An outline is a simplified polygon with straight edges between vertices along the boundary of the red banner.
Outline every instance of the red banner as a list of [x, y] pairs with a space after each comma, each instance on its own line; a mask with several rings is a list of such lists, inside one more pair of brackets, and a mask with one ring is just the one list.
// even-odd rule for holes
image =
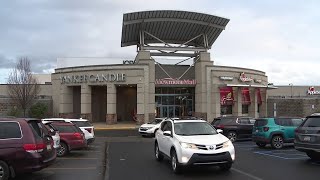
[[220, 90], [220, 104], [223, 105], [233, 105], [233, 101], [234, 99], [232, 87], [221, 87]]
[[243, 88], [241, 89], [242, 97], [242, 104], [247, 105], [251, 104], [250, 96], [250, 92], [249, 88]]

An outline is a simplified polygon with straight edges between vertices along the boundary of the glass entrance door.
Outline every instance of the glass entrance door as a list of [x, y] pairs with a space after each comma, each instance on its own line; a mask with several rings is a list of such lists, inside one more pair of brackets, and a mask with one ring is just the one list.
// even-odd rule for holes
[[161, 111], [159, 113], [159, 117], [166, 117], [170, 118], [175, 117], [181, 117], [182, 115], [182, 109], [184, 109], [180, 106], [174, 105], [168, 105], [164, 106], [161, 106], [157, 107], [157, 111]]

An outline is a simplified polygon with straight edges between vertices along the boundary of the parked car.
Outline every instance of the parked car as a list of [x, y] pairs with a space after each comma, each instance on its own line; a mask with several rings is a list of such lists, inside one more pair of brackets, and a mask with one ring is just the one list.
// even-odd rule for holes
[[82, 149], [87, 147], [87, 143], [84, 134], [79, 127], [72, 123], [58, 122], [54, 122], [50, 124], [59, 131], [60, 137], [60, 147], [57, 151], [57, 154], [59, 157], [64, 156], [73, 150]]
[[231, 116], [228, 116], [224, 117], [219, 117], [214, 119], [211, 123], [216, 129], [220, 129], [223, 130], [223, 134], [227, 137], [233, 142], [234, 142], [239, 139], [244, 138], [251, 138], [252, 136], [252, 130], [255, 119], [251, 118], [251, 117]]
[[278, 117], [280, 118], [261, 118], [256, 120], [253, 128], [252, 135], [253, 141], [260, 147], [264, 147], [268, 144], [271, 144], [272, 148], [279, 149], [281, 149], [284, 145], [284, 143], [293, 143], [294, 141], [294, 135], [295, 129], [303, 122], [303, 118]]
[[[168, 119], [166, 118], [155, 118], [154, 120], [148, 123], [142, 124], [139, 129], [139, 133], [143, 136], [154, 136], [156, 131], [160, 128], [160, 125], [163, 120]], [[180, 119], [178, 118], [171, 118], [175, 120]]]
[[52, 122], [47, 122], [49, 123], [44, 124], [47, 129], [47, 130], [51, 136], [53, 140], [54, 144], [53, 145], [54, 148], [56, 149], [60, 148], [60, 138], [59, 131], [52, 126], [51, 123]]
[[316, 114], [314, 115], [308, 116], [305, 120], [295, 131], [295, 137], [294, 144], [295, 148], [299, 151], [304, 152], [313, 160], [315, 160], [320, 161], [320, 114]]
[[214, 165], [218, 166], [223, 170], [230, 170], [235, 159], [235, 150], [231, 141], [219, 132], [207, 122], [203, 120], [178, 120], [166, 119], [161, 123], [161, 127], [156, 133], [154, 148], [155, 157], [157, 161], [161, 161], [164, 157], [168, 157], [171, 161], [171, 167], [174, 173], [180, 173], [182, 166], [197, 165]]
[[81, 129], [84, 134], [88, 144], [89, 144], [93, 143], [95, 139], [94, 130], [94, 126], [86, 119], [77, 119], [59, 118], [49, 118], [45, 119], [42, 119], [43, 122], [67, 122], [75, 124]]
[[56, 157], [56, 151], [53, 147], [53, 141], [50, 135], [48, 134], [40, 120], [34, 119], [27, 119], [5, 118], [0, 118], [0, 180], [6, 180], [18, 174], [38, 171], [51, 165], [55, 161]]

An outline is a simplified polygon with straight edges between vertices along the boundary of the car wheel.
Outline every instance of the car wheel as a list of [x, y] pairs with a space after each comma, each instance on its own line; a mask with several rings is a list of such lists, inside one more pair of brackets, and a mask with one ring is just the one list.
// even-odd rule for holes
[[271, 144], [272, 148], [277, 149], [281, 149], [283, 147], [284, 143], [283, 137], [278, 135], [274, 136], [273, 135], [271, 142]]
[[179, 174], [181, 171], [181, 166], [178, 161], [177, 157], [176, 152], [175, 150], [172, 150], [171, 155], [171, 166], [172, 170], [175, 174]]
[[8, 165], [4, 162], [2, 161], [0, 161], [0, 179], [3, 180], [8, 180], [9, 178], [9, 176], [10, 174]]
[[68, 152], [69, 151], [68, 148], [67, 144], [63, 142], [61, 142], [60, 145], [60, 147], [57, 151], [57, 156], [61, 157], [66, 155]]
[[157, 141], [155, 144], [154, 152], [155, 150], [155, 156], [156, 160], [160, 162], [161, 161], [163, 160], [163, 156], [160, 151], [158, 145]]
[[219, 166], [222, 171], [229, 171], [231, 169], [232, 165], [232, 163], [225, 163], [227, 164], [223, 164]]
[[234, 131], [229, 131], [227, 134], [227, 136], [231, 142], [235, 142], [237, 139], [237, 133]]
[[310, 159], [317, 161], [320, 161], [320, 153], [312, 152], [307, 152], [306, 154], [308, 155]]
[[260, 147], [261, 148], [262, 148], [266, 146], [266, 143], [258, 142], [255, 144]]

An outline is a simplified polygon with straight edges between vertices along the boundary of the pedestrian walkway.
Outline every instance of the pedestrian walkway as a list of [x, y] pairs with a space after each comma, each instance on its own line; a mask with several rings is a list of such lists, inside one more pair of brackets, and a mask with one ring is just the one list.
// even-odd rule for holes
[[97, 130], [124, 130], [135, 129], [139, 128], [139, 125], [129, 122], [131, 123], [120, 123], [109, 125], [105, 123], [101, 122], [97, 122], [99, 123], [92, 123], [96, 131]]

